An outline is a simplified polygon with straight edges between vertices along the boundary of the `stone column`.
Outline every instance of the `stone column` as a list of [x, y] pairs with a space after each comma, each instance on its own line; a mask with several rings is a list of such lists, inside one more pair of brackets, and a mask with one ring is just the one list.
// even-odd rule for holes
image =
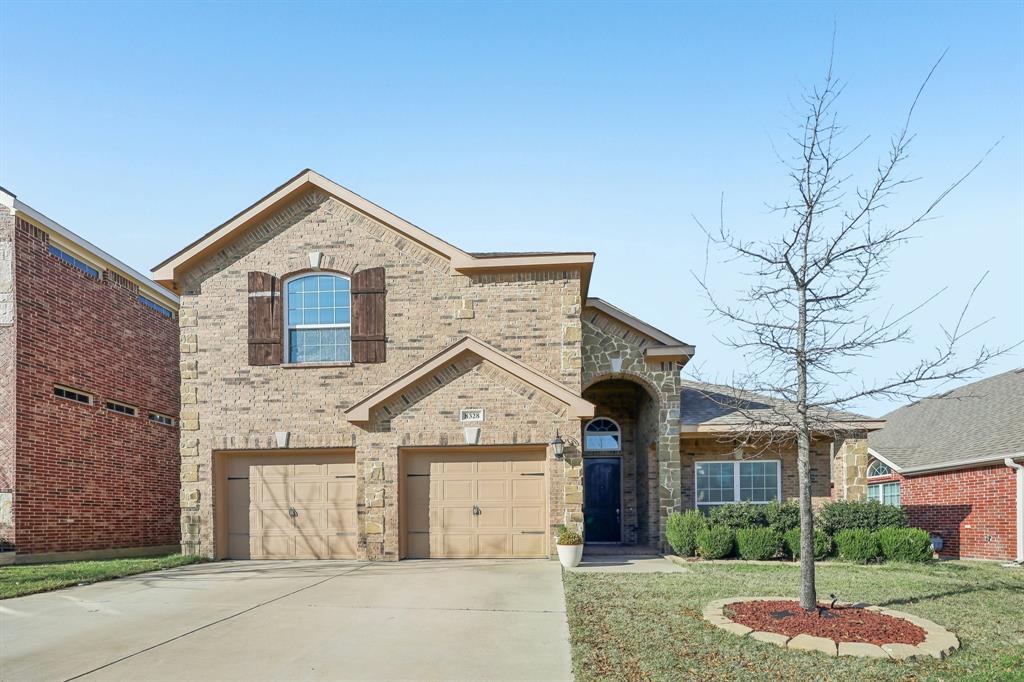
[[837, 439], [835, 445], [836, 449], [835, 460], [833, 464], [833, 480], [836, 498], [850, 500], [865, 500], [867, 495], [867, 469], [870, 458], [868, 451], [867, 432], [854, 432]]

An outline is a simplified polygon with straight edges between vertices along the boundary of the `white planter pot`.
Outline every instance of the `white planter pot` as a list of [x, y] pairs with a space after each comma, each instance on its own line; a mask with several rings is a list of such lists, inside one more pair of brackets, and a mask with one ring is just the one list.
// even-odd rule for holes
[[573, 568], [579, 565], [582, 558], [583, 548], [583, 544], [575, 545], [566, 545], [556, 544], [556, 546], [561, 565], [566, 568]]

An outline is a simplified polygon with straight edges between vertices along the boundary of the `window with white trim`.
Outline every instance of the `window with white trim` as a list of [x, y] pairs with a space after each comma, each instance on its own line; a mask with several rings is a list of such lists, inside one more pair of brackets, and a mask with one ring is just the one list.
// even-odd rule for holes
[[867, 470], [867, 477], [872, 478], [889, 476], [892, 475], [892, 468], [879, 460], [872, 460]]
[[54, 395], [61, 398], [88, 405], [92, 404], [93, 399], [91, 395], [77, 390], [61, 386], [54, 386]]
[[132, 406], [117, 402], [108, 400], [105, 404], [105, 409], [114, 412], [128, 416], [137, 416], [137, 408]]
[[886, 505], [901, 507], [900, 492], [900, 482], [887, 482], [889, 483], [868, 484], [867, 496], [868, 500], [876, 501]]
[[149, 420], [166, 426], [175, 426], [176, 422], [175, 418], [170, 416], [154, 412], [149, 412], [148, 416]]
[[287, 302], [285, 341], [287, 363], [351, 362], [351, 290], [349, 278], [339, 275], [319, 273], [295, 277], [285, 283]]
[[749, 460], [745, 461], [695, 462], [695, 500], [697, 509], [708, 512], [712, 506], [742, 501], [746, 501], [755, 504], [765, 504], [779, 500], [781, 496], [780, 462], [776, 460]]
[[584, 451], [618, 451], [621, 447], [621, 430], [616, 422], [607, 418], [597, 418], [590, 421], [586, 426], [584, 432]]

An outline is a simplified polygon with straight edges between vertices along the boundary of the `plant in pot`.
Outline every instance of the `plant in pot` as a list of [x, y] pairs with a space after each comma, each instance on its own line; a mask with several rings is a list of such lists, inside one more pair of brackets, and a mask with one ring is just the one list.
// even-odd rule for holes
[[575, 530], [564, 525], [558, 527], [557, 550], [561, 564], [566, 568], [572, 568], [578, 566], [582, 558], [583, 548], [583, 540], [580, 534]]

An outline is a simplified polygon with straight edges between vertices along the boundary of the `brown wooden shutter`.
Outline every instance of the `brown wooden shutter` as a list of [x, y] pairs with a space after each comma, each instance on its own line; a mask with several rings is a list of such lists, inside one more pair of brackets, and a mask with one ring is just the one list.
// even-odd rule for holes
[[248, 357], [249, 365], [258, 366], [277, 365], [282, 363], [282, 302], [277, 280], [274, 276], [263, 272], [248, 272]]
[[356, 272], [352, 278], [352, 353], [353, 363], [382, 363], [386, 361], [386, 315], [385, 270], [381, 266]]

